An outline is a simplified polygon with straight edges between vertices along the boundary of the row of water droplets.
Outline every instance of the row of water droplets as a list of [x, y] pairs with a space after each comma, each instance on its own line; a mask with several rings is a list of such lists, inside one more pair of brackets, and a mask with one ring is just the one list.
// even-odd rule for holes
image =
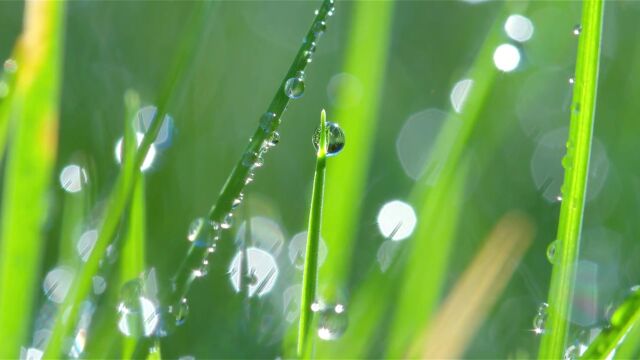
[[[548, 317], [549, 305], [543, 301], [539, 306], [536, 314], [533, 319], [533, 332], [537, 335], [541, 335], [547, 332], [546, 324]], [[566, 144], [567, 151], [562, 160], [562, 165], [566, 172], [571, 169], [573, 162], [573, 158], [575, 151], [575, 146], [569, 137]], [[556, 263], [556, 259], [557, 255], [560, 251], [560, 240], [553, 240], [548, 244], [546, 251], [546, 256], [548, 260], [552, 265]], [[581, 343], [577, 343], [569, 346], [566, 350], [564, 356], [565, 359], [574, 359], [580, 356], [587, 347]], [[561, 190], [561, 194], [557, 199], [561, 202], [567, 192], [567, 188], [566, 181], [564, 181]], [[571, 33], [575, 36], [580, 36], [582, 29], [581, 25], [577, 24], [573, 29]], [[580, 107], [579, 102], [572, 105], [572, 113], [578, 114]], [[576, 83], [576, 77], [570, 76], [568, 80], [569, 85], [573, 87]]]
[[[121, 292], [121, 299], [118, 309], [121, 316], [119, 327], [124, 334], [130, 336], [149, 336], [154, 335], [165, 336], [171, 333], [173, 329], [185, 322], [189, 312], [188, 300], [183, 296], [176, 302], [159, 309], [147, 297], [143, 283], [141, 279], [135, 279], [123, 285]], [[189, 226], [187, 238], [195, 248], [205, 249], [203, 258], [199, 266], [193, 269], [191, 279], [203, 277], [208, 273], [209, 257], [216, 249], [216, 244], [222, 235], [222, 231], [232, 228], [234, 216], [233, 212], [242, 202], [245, 195], [241, 192], [232, 200], [231, 211], [224, 216], [220, 223], [203, 217], [195, 219]], [[264, 165], [264, 155], [279, 143], [280, 135], [276, 130], [281, 121], [279, 116], [273, 112], [266, 112], [260, 119], [260, 128], [264, 135], [264, 139], [257, 151], [250, 149], [243, 154], [241, 165], [247, 169], [244, 184], [248, 186], [254, 179], [256, 170]], [[338, 334], [340, 326], [336, 327], [331, 313], [342, 314], [345, 306], [337, 305], [336, 306], [319, 309], [322, 318], [326, 319], [321, 326], [323, 338], [332, 338]], [[303, 51], [304, 62], [310, 63], [316, 48], [316, 42], [326, 30], [326, 24], [324, 20], [320, 19], [315, 21], [312, 27], [312, 37], [305, 38], [306, 47]], [[296, 71], [295, 76], [286, 80], [284, 86], [284, 93], [290, 99], [300, 99], [304, 94], [304, 70]], [[334, 124], [332, 132], [341, 136], [341, 145], [334, 145], [335, 153], [341, 150], [344, 145], [344, 133]], [[334, 11], [333, 1], [330, 1], [326, 16], [332, 16]], [[175, 289], [179, 284], [173, 284]]]

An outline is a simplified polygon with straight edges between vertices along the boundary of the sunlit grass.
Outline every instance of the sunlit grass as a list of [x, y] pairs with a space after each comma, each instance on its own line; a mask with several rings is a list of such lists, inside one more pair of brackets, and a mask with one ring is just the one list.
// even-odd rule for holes
[[549, 318], [541, 341], [539, 359], [558, 358], [562, 357], [566, 349], [576, 276], [576, 271], [584, 213], [586, 191], [595, 113], [601, 45], [603, 10], [603, 0], [584, 0], [574, 84], [570, 127], [566, 154], [563, 160], [565, 174], [562, 189], [562, 199], [551, 282], [548, 299], [549, 309]]

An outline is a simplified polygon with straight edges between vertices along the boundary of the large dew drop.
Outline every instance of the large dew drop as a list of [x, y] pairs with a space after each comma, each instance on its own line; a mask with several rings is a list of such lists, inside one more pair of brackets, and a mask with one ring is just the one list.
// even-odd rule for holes
[[149, 336], [153, 334], [158, 324], [159, 320], [158, 312], [154, 303], [150, 300], [143, 296], [143, 286], [141, 280], [135, 279], [124, 284], [121, 289], [120, 300], [118, 307], [119, 318], [118, 325], [119, 330], [126, 336], [137, 338], [143, 336]]
[[557, 251], [557, 247], [558, 241], [554, 239], [548, 246], [546, 251], [546, 255], [548, 260], [551, 264], [554, 264], [556, 256]]
[[[331, 122], [326, 122], [327, 140], [327, 156], [334, 156], [341, 152], [345, 145], [345, 135], [343, 131], [338, 124]], [[319, 148], [320, 132], [320, 126], [315, 131], [312, 140], [313, 145], [317, 152]]]
[[537, 335], [543, 334], [545, 331], [546, 322], [548, 315], [548, 303], [541, 303], [539, 307], [536, 315], [533, 320], [533, 332]]
[[317, 333], [319, 338], [326, 341], [335, 340], [341, 337], [347, 329], [348, 323], [348, 318], [344, 304], [326, 305], [320, 305], [315, 302], [312, 306], [313, 311], [317, 312], [318, 321], [317, 326]]
[[284, 89], [285, 95], [291, 99], [298, 99], [302, 97], [304, 93], [305, 87], [303, 74], [299, 72], [295, 77], [290, 78], [286, 81]]

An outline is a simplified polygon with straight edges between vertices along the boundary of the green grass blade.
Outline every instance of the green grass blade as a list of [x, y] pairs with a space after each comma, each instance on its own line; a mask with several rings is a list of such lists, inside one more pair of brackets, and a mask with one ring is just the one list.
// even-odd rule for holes
[[10, 120], [12, 112], [13, 96], [15, 88], [15, 71], [9, 71], [5, 70], [0, 76], [0, 164], [4, 157], [4, 153], [8, 136], [8, 132], [10, 124]]
[[[615, 352], [615, 359], [629, 359], [636, 358], [635, 354], [640, 346], [640, 333], [638, 329], [640, 326], [640, 288], [636, 288], [632, 293], [616, 310], [613, 314], [610, 321], [610, 326], [604, 329], [591, 343], [581, 358], [584, 359], [609, 359], [611, 355]], [[616, 349], [620, 344], [620, 348], [617, 352]]]
[[168, 107], [177, 89], [183, 88], [187, 73], [189, 73], [196, 54], [197, 46], [201, 43], [206, 27], [206, 20], [211, 12], [213, 2], [198, 2], [194, 7], [185, 35], [185, 39], [175, 61], [164, 86], [156, 102], [157, 110], [152, 122], [136, 152], [135, 161], [129, 166], [123, 166], [109, 197], [97, 239], [92, 252], [84, 266], [76, 278], [66, 298], [62, 308], [69, 312], [65, 322], [59, 315], [54, 324], [51, 337], [44, 354], [45, 358], [57, 358], [62, 350], [63, 340], [73, 323], [74, 325], [78, 314], [79, 305], [90, 292], [93, 275], [99, 270], [99, 264], [109, 244], [114, 238], [122, 215], [131, 197], [136, 181], [140, 174], [140, 168], [152, 143], [158, 134]]
[[[128, 218], [127, 230], [121, 252], [120, 265], [120, 283], [121, 285], [140, 276], [145, 269], [146, 214], [145, 203], [145, 194], [144, 177], [136, 182], [133, 192]], [[136, 152], [136, 146], [135, 131], [132, 122], [139, 108], [140, 103], [137, 94], [129, 92], [125, 95], [125, 131], [123, 145], [123, 166], [126, 167], [132, 166]], [[125, 337], [123, 341], [122, 358], [130, 358], [136, 346], [136, 340], [134, 339]]]
[[548, 322], [541, 340], [539, 355], [539, 359], [561, 358], [565, 350], [568, 334], [579, 247], [581, 229], [582, 225], [595, 110], [601, 42], [603, 10], [603, 0], [584, 0], [583, 7], [581, 29], [578, 49], [569, 137], [567, 144], [567, 152], [563, 161], [565, 172], [564, 182], [562, 188], [562, 200], [557, 236], [556, 259], [553, 267], [548, 298], [549, 310]]
[[[361, 82], [362, 96], [358, 104], [352, 107], [340, 107], [336, 109], [335, 122], [339, 123], [347, 135], [354, 134], [349, 138], [348, 149], [332, 162], [332, 170], [337, 174], [349, 174], [349, 176], [328, 178], [326, 186], [327, 196], [326, 210], [323, 225], [325, 229], [332, 229], [325, 239], [331, 253], [320, 271], [322, 294], [323, 299], [333, 302], [339, 290], [345, 283], [356, 237], [357, 226], [353, 226], [359, 219], [361, 210], [360, 206], [364, 191], [372, 155], [378, 117], [377, 113], [380, 103], [388, 54], [388, 49], [394, 5], [393, 1], [376, 2], [366, 1], [355, 1], [353, 5], [352, 22], [343, 72], [353, 75]], [[347, 101], [353, 95], [350, 88], [342, 88], [338, 98]]]
[[[480, 120], [480, 113], [498, 74], [493, 62], [493, 51], [504, 39], [502, 25], [509, 13], [509, 4], [505, 4], [499, 13], [483, 45], [469, 74], [474, 83], [458, 121], [451, 112], [438, 136], [424, 174], [411, 192], [412, 203], [419, 204], [419, 217], [416, 232], [409, 255], [390, 333], [388, 356], [397, 357], [404, 355], [418, 328], [429, 322], [433, 312], [440, 298], [454, 238], [453, 233], [459, 212], [452, 200], [456, 196], [451, 186], [464, 172], [461, 163], [470, 137]], [[441, 215], [444, 210], [452, 218], [446, 218]], [[522, 9], [526, 7], [526, 3], [518, 4]], [[430, 183], [435, 178], [437, 182], [431, 187]]]
[[[209, 223], [221, 224], [234, 208], [234, 203], [240, 196], [247, 183], [247, 179], [253, 179], [254, 164], [266, 150], [265, 146], [272, 134], [277, 131], [281, 118], [289, 103], [290, 99], [285, 92], [285, 86], [288, 80], [295, 77], [305, 70], [314, 51], [320, 36], [318, 27], [326, 27], [326, 21], [334, 12], [334, 0], [324, 0], [317, 13], [289, 69], [282, 80], [267, 110], [260, 120], [260, 124], [255, 131], [241, 158], [239, 159], [226, 181], [217, 200], [208, 213]], [[193, 269], [199, 267], [209, 254], [209, 248], [202, 246], [192, 245], [173, 278], [176, 285], [175, 290], [162, 299], [165, 303], [175, 303], [187, 295], [194, 280], [192, 275]], [[210, 236], [204, 232], [210, 231], [209, 226], [202, 226], [196, 236], [197, 238]]]
[[14, 114], [12, 141], [8, 154], [2, 201], [0, 264], [0, 335], [2, 342], [0, 349], [0, 358], [18, 358], [21, 345], [25, 343], [27, 332], [30, 327], [34, 293], [39, 272], [43, 240], [42, 227], [48, 212], [48, 192], [56, 155], [59, 99], [60, 95], [61, 62], [63, 43], [65, 3], [61, 1], [49, 2], [26, 2], [24, 30], [19, 42], [16, 58], [19, 67], [11, 106]]
[[317, 277], [318, 251], [321, 228], [326, 163], [327, 151], [327, 139], [326, 114], [323, 109], [321, 113], [319, 144], [317, 154], [309, 218], [307, 242], [303, 275], [301, 305], [297, 349], [297, 353], [298, 357], [302, 357], [303, 353], [309, 344], [308, 343], [309, 334], [313, 316], [311, 305], [315, 300]]

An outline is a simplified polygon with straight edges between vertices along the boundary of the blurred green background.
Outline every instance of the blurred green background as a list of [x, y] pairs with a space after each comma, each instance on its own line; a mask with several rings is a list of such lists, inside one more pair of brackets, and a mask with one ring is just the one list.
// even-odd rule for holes
[[[539, 339], [533, 332], [532, 320], [546, 297], [551, 269], [545, 253], [555, 235], [560, 205], [561, 163], [570, 113], [571, 83], [578, 38], [571, 33], [580, 20], [580, 3], [576, 1], [501, 1], [449, 1], [369, 2], [392, 9], [388, 46], [385, 50], [379, 101], [368, 123], [377, 124], [360, 201], [361, 215], [352, 223], [354, 250], [348, 261], [348, 282], [340, 291], [346, 305], [363, 282], [376, 272], [389, 279], [393, 287], [383, 288], [371, 301], [390, 299], [383, 312], [391, 315], [402, 273], [386, 271], [390, 263], [406, 261], [391, 250], [408, 249], [413, 237], [387, 244], [376, 223], [381, 206], [394, 199], [410, 202], [410, 193], [447, 113], [455, 114], [461, 100], [453, 87], [465, 78], [492, 27], [500, 28], [501, 43], [512, 45], [520, 58], [515, 69], [497, 73], [463, 153], [469, 165], [445, 288], [452, 286], [477, 252], [487, 233], [508, 210], [519, 209], [529, 214], [537, 228], [536, 239], [465, 353], [468, 358], [508, 358], [536, 356]], [[280, 127], [281, 140], [245, 191], [245, 201], [237, 212], [233, 229], [226, 233], [211, 261], [210, 274], [196, 282], [189, 298], [190, 314], [186, 323], [162, 342], [162, 355], [171, 358], [189, 355], [199, 358], [275, 358], [282, 355], [288, 332], [297, 325], [297, 292], [290, 289], [301, 281], [301, 273], [290, 256], [292, 236], [305, 230], [315, 161], [311, 139], [321, 109], [326, 107], [330, 121], [346, 121], [333, 115], [349, 116], [349, 108], [357, 108], [370, 90], [344, 68], [358, 2], [340, 0], [306, 75], [304, 97], [291, 103]], [[147, 223], [146, 267], [155, 268], [160, 286], [165, 287], [188, 249], [187, 230], [192, 220], [208, 211], [258, 123], [297, 50], [319, 4], [312, 1], [217, 1], [186, 87], [180, 88], [168, 111], [174, 119], [169, 145], [158, 149], [152, 167], [145, 172]], [[152, 105], [178, 51], [193, 2], [111, 2], [71, 1], [67, 8], [58, 153], [40, 278], [59, 265], [60, 243], [72, 244], [98, 221], [97, 215], [120, 170], [114, 158], [115, 144], [123, 134], [123, 93], [128, 89], [139, 91], [143, 105]], [[640, 102], [640, 30], [637, 25], [639, 1], [611, 1], [606, 3], [602, 54], [593, 151], [576, 295], [579, 306], [572, 319], [575, 331], [602, 327], [609, 308], [640, 280], [639, 208], [640, 180], [638, 141]], [[279, 269], [272, 289], [248, 301], [234, 290], [228, 271], [238, 248], [236, 233], [248, 216], [261, 218], [252, 220], [255, 245], [271, 253]], [[70, 163], [80, 163], [87, 170], [89, 205], [71, 238], [61, 238], [65, 199], [70, 196], [61, 187], [57, 175]], [[0, 4], [0, 59], [8, 58], [22, 25], [23, 3], [3, 0]], [[511, 38], [505, 29], [505, 12], [526, 17], [530, 39]], [[38, 331], [53, 304], [37, 288], [32, 331]], [[115, 299], [108, 297], [97, 302], [97, 310], [112, 314], [111, 322], [116, 329]], [[327, 179], [348, 179], [356, 174], [331, 170], [340, 155], [328, 161]], [[366, 350], [369, 357], [383, 357], [386, 341], [379, 341]], [[377, 324], [376, 336], [385, 340], [391, 327], [387, 320]], [[360, 134], [347, 132], [345, 154]], [[346, 331], [357, 331], [358, 318], [350, 317]], [[340, 246], [328, 247], [328, 258], [344, 251]], [[324, 227], [322, 237], [330, 239], [333, 229]], [[365, 40], [374, 43], [382, 41], [373, 35]], [[105, 347], [119, 340], [103, 339]]]

